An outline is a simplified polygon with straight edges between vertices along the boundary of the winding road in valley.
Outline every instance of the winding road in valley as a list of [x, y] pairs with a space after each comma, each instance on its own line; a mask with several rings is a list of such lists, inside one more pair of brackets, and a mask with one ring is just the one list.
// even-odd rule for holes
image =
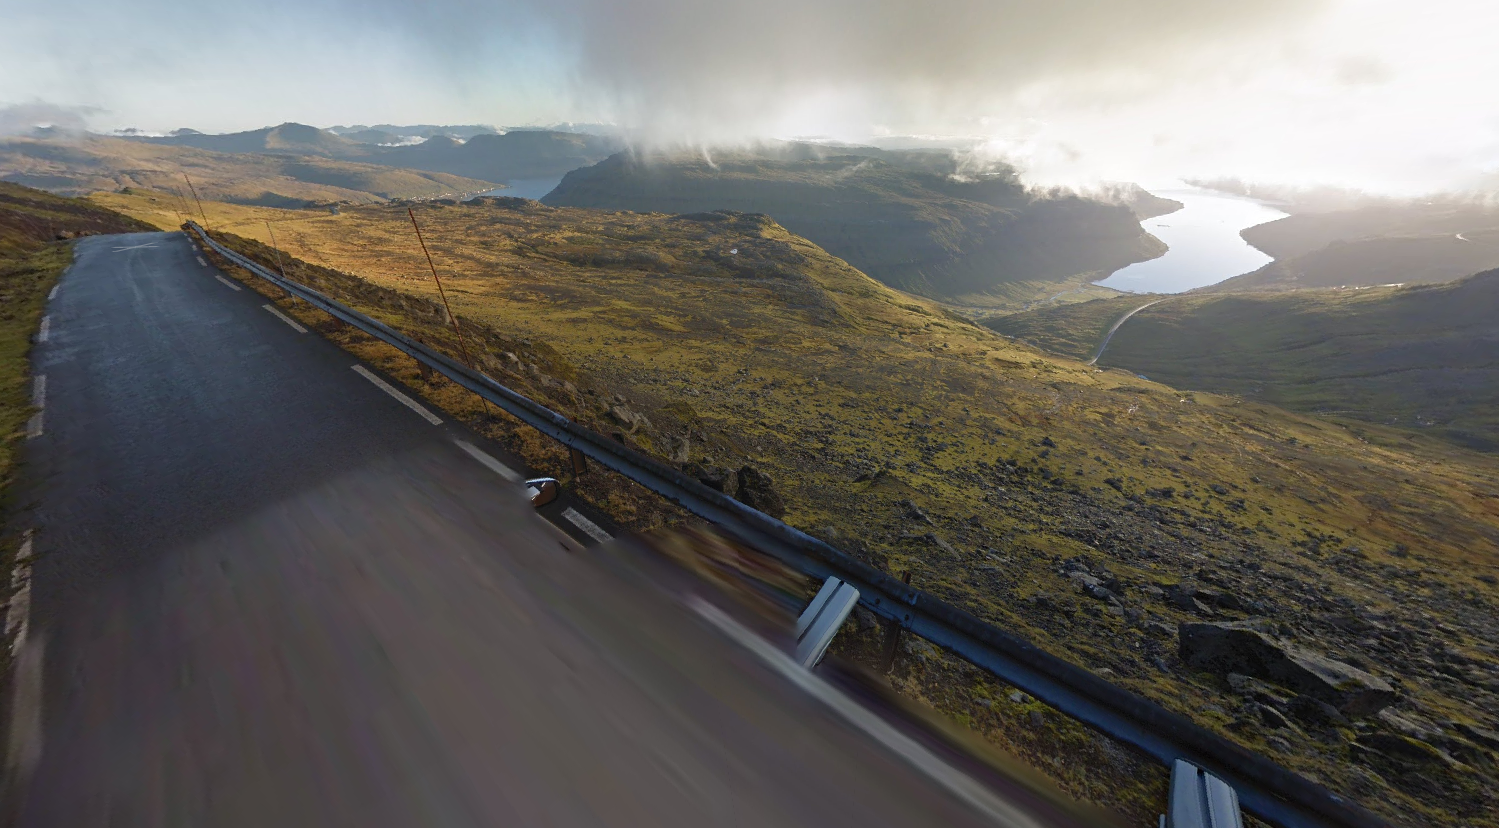
[[1140, 305], [1122, 316], [1112, 325], [1103, 338], [1092, 356], [1085, 364], [1092, 365], [1096, 364], [1118, 329], [1127, 321], [1136, 314], [1167, 299], [1162, 298]]

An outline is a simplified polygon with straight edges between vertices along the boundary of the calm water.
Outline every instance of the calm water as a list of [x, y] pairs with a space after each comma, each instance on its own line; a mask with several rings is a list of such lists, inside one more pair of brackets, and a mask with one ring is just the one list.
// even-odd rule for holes
[[539, 200], [553, 189], [560, 183], [562, 176], [528, 179], [518, 179], [510, 181], [506, 188], [487, 191], [477, 195], [481, 196], [502, 196], [523, 198]]
[[1245, 228], [1281, 218], [1288, 214], [1257, 201], [1179, 183], [1172, 187], [1150, 190], [1153, 194], [1182, 202], [1186, 206], [1177, 212], [1142, 221], [1142, 228], [1169, 245], [1169, 251], [1157, 259], [1130, 265], [1096, 284], [1119, 290], [1140, 293], [1177, 293], [1213, 284], [1257, 269], [1273, 259], [1247, 244], [1238, 234]]

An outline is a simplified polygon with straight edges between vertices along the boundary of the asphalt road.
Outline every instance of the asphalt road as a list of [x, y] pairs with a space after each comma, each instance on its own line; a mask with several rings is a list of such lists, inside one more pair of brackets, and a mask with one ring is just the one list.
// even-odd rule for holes
[[621, 826], [1038, 825], [961, 773], [886, 731], [813, 677], [787, 670], [776, 640], [662, 592], [604, 546], [585, 546], [539, 519], [518, 490], [455, 441], [497, 453], [445, 417], [435, 426], [353, 369], [352, 356], [264, 310], [262, 296], [221, 283], [179, 233], [85, 238], [52, 302], [34, 370], [46, 376], [44, 412], [27, 447], [34, 539], [30, 613], [8, 714], [9, 820], [21, 826]]
[[1125, 314], [1116, 321], [1106, 333], [1092, 356], [1085, 364], [1094, 365], [1101, 356], [1115, 334], [1123, 324], [1136, 314], [1148, 308], [1165, 300], [1166, 299], [1157, 299], [1139, 306]]

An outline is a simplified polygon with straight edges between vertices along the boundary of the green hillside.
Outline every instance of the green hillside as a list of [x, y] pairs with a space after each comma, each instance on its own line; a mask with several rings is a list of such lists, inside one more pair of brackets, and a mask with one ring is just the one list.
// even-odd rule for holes
[[889, 152], [867, 148], [828, 148], [794, 145], [775, 150], [708, 155], [639, 156], [625, 152], [591, 167], [570, 172], [544, 202], [552, 205], [681, 214], [722, 209], [766, 214], [887, 285], [932, 297], [975, 302], [1008, 298], [1026, 301], [1063, 283], [1086, 281], [1128, 264], [1161, 255], [1165, 246], [1142, 231], [1129, 207], [1062, 194], [1036, 194], [1025, 189], [1010, 172], [962, 178], [951, 154], [927, 151]]
[[[1098, 364], [1121, 367], [1178, 388], [1232, 393], [1293, 409], [1415, 429], [1486, 452], [1499, 450], [1499, 295], [1499, 269], [1447, 284], [1358, 290], [1327, 290], [1272, 294], [1189, 295], [1170, 298], [1137, 314], [1118, 330]], [[1123, 313], [1150, 299], [1124, 297], [1009, 316], [990, 322], [991, 327], [1059, 353], [1077, 356], [1091, 353], [1103, 332]]]

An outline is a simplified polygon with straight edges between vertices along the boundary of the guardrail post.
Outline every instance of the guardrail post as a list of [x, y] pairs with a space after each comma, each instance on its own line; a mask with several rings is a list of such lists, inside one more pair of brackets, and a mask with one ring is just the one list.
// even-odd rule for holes
[[[902, 631], [901, 626], [893, 619], [885, 619], [884, 624], [884, 643], [880, 671], [881, 675], [888, 674], [893, 668], [895, 659], [898, 653], [898, 647]], [[912, 573], [908, 570], [901, 573], [901, 581], [908, 586], [911, 582]]]

